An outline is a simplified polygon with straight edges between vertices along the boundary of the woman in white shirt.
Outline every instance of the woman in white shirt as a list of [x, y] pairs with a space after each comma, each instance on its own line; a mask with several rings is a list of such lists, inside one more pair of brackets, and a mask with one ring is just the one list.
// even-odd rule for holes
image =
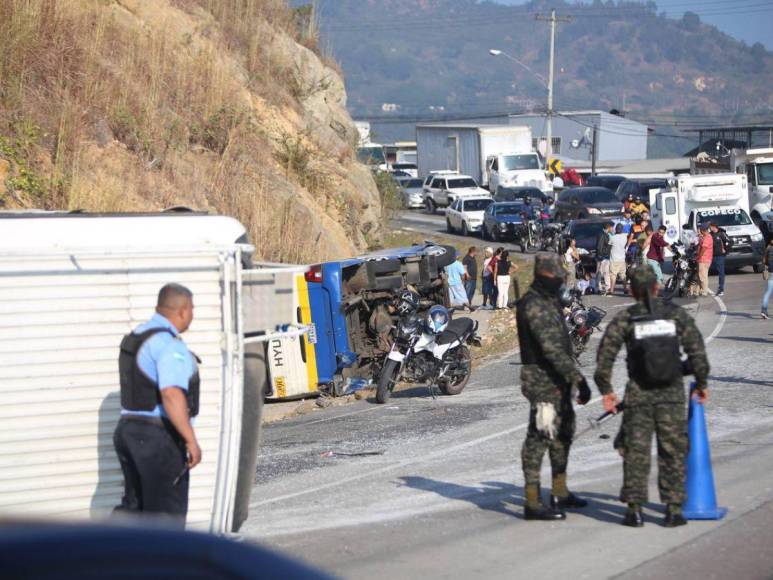
[[576, 277], [576, 266], [580, 259], [579, 253], [576, 246], [576, 240], [573, 238], [569, 238], [567, 249], [564, 255], [565, 266], [567, 271], [567, 279], [566, 283], [568, 288], [573, 289], [575, 288], [577, 282]]

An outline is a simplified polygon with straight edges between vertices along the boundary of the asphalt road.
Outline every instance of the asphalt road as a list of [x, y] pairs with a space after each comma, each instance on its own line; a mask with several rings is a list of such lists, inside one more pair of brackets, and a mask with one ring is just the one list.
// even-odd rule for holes
[[[616, 500], [621, 482], [621, 463], [606, 435], [615, 436], [619, 419], [607, 422], [601, 431], [580, 436], [571, 451], [569, 487], [592, 501], [588, 509], [571, 513], [565, 522], [525, 522], [522, 518], [522, 477], [519, 454], [526, 427], [527, 406], [518, 388], [519, 356], [514, 353], [476, 369], [467, 389], [459, 396], [431, 399], [422, 387], [398, 391], [388, 405], [365, 401], [274, 424], [265, 429], [250, 517], [242, 530], [246, 538], [271, 546], [340, 576], [350, 578], [660, 577], [677, 574], [683, 578], [773, 578], [773, 377], [770, 371], [773, 322], [756, 319], [762, 288], [761, 276], [748, 273], [729, 276], [725, 301], [709, 298], [686, 302], [708, 342], [711, 365], [711, 400], [706, 408], [719, 501], [731, 511], [723, 521], [693, 522], [683, 528], [667, 529], [660, 525], [662, 507], [654, 503], [645, 507], [646, 527], [632, 530], [618, 525], [625, 507]], [[586, 407], [578, 409], [578, 428], [602, 411], [598, 396]], [[630, 298], [592, 298], [613, 316]], [[584, 372], [591, 378], [597, 339], [583, 358]], [[621, 354], [615, 373], [616, 384], [624, 385], [624, 362]], [[653, 472], [650, 500], [658, 500]], [[543, 482], [551, 481], [546, 465]]]

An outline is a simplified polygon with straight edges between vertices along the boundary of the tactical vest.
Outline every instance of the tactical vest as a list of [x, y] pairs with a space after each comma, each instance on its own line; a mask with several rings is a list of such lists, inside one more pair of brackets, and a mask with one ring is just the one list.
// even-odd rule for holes
[[[132, 411], [152, 411], [158, 405], [162, 404], [161, 395], [158, 384], [150, 379], [140, 368], [138, 362], [138, 356], [143, 343], [158, 332], [167, 332], [174, 337], [172, 331], [166, 328], [154, 328], [139, 334], [130, 333], [124, 336], [120, 345], [119, 366], [121, 393], [121, 405], [124, 409]], [[185, 392], [189, 415], [194, 418], [199, 412], [199, 400], [200, 378], [197, 368], [190, 378]]]
[[561, 334], [563, 350], [572, 357], [572, 348], [569, 336], [561, 310], [554, 299], [541, 297], [532, 291], [528, 291], [517, 303], [516, 318], [522, 364], [538, 365], [548, 370], [552, 370], [552, 366], [545, 357], [531, 329], [532, 322], [527, 317], [526, 311], [529, 304], [535, 300], [546, 300], [551, 302], [549, 307], [551, 311], [547, 314], [564, 330]]
[[631, 316], [631, 331], [627, 344], [627, 362], [629, 375], [644, 390], [663, 388], [682, 380], [683, 375], [678, 332], [676, 320], [668, 317], [665, 311]]

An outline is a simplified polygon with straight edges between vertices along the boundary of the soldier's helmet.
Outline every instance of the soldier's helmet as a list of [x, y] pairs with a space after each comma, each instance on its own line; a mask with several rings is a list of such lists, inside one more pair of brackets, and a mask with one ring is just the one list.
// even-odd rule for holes
[[554, 253], [543, 252], [536, 254], [534, 270], [535, 276], [539, 273], [545, 273], [554, 275], [554, 276], [563, 278], [565, 275], [565, 270], [558, 254]]
[[651, 288], [657, 281], [657, 277], [654, 270], [650, 265], [644, 264], [636, 268], [631, 275], [631, 285], [634, 292], [639, 296], [644, 291]]

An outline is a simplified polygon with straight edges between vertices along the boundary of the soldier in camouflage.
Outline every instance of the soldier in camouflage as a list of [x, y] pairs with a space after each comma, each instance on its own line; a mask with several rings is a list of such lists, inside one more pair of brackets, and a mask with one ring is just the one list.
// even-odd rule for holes
[[613, 364], [621, 347], [626, 344], [629, 380], [626, 387], [621, 441], [615, 443], [624, 460], [624, 481], [620, 499], [629, 505], [622, 525], [637, 527], [643, 526], [641, 505], [647, 501], [651, 446], [653, 433], [657, 435], [658, 466], [658, 481], [661, 500], [667, 505], [664, 526], [671, 527], [687, 524], [680, 510], [685, 498], [685, 460], [688, 446], [685, 391], [680, 356], [680, 347], [686, 354], [696, 381], [696, 396], [702, 403], [708, 398], [707, 381], [709, 366], [702, 337], [690, 315], [681, 307], [654, 299], [658, 290], [657, 276], [650, 266], [642, 265], [632, 274], [631, 291], [637, 303], [617, 315], [606, 329], [598, 351], [595, 381], [603, 397], [605, 409], [613, 412], [618, 401], [611, 384]]
[[[585, 379], [577, 368], [563, 314], [561, 295], [564, 289], [564, 270], [558, 255], [545, 253], [536, 255], [533, 284], [517, 305], [517, 322], [522, 361], [521, 379], [522, 391], [530, 404], [529, 426], [522, 450], [522, 464], [525, 480], [525, 519], [530, 520], [552, 520], [565, 519], [564, 508], [586, 507], [587, 502], [569, 491], [567, 485], [567, 463], [575, 427], [575, 416], [572, 404], [572, 394], [575, 387], [579, 390], [578, 403], [585, 404], [590, 398], [590, 390]], [[552, 490], [550, 506], [542, 504], [540, 493], [540, 477], [543, 455], [548, 451], [552, 470]]]

